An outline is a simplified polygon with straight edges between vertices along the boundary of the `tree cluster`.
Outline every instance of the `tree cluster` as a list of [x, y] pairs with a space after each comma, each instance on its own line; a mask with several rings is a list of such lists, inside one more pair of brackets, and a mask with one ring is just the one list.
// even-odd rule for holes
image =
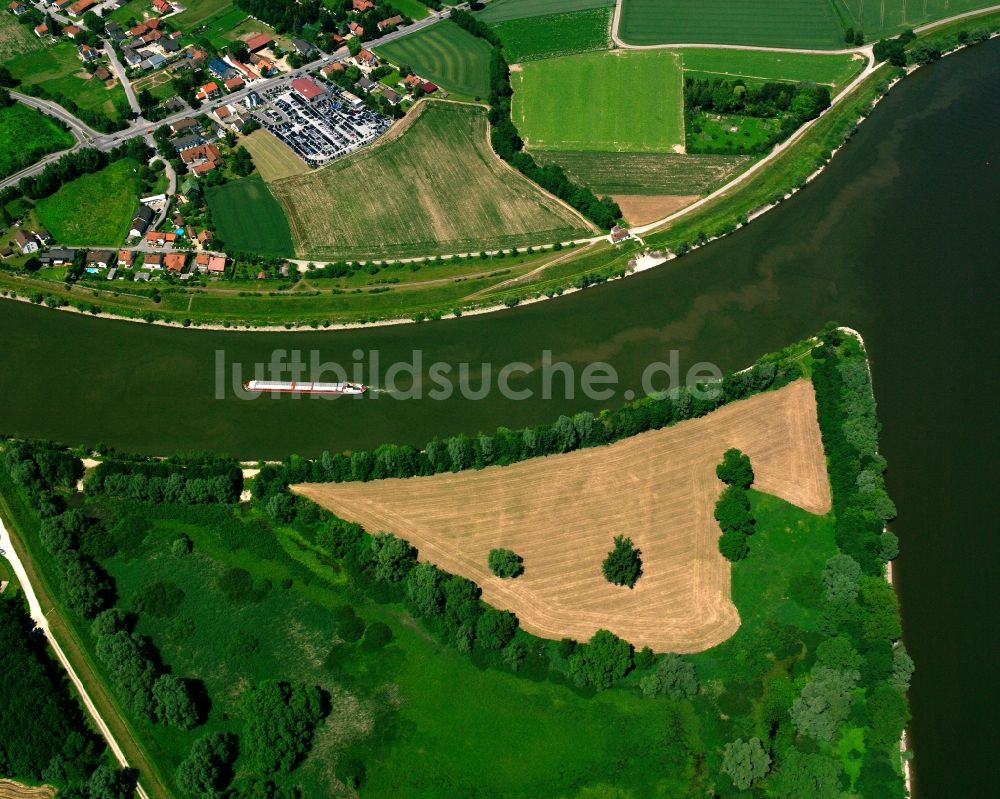
[[232, 777], [232, 766], [238, 753], [237, 737], [230, 733], [214, 732], [196, 740], [188, 754], [178, 767], [176, 773], [177, 783], [182, 790], [193, 799], [217, 799], [228, 785]]
[[912, 30], [907, 30], [895, 37], [888, 39], [881, 39], [873, 46], [873, 52], [876, 62], [888, 61], [893, 67], [905, 67], [907, 63], [906, 46], [917, 37]]
[[243, 488], [242, 472], [238, 462], [222, 457], [202, 457], [188, 460], [129, 460], [105, 459], [86, 476], [85, 489], [88, 494], [128, 498], [139, 502], [195, 504], [221, 503], [226, 504], [238, 502]]
[[268, 776], [286, 774], [294, 770], [310, 751], [316, 727], [329, 712], [328, 701], [319, 687], [275, 681], [265, 681], [247, 691], [240, 702], [244, 724], [243, 742], [247, 759], [254, 773]]
[[718, 543], [720, 552], [731, 561], [743, 560], [749, 552], [748, 538], [755, 532], [755, 521], [752, 515], [749, 495], [746, 490], [739, 485], [731, 484], [724, 489], [717, 501], [714, 514], [722, 530]]
[[140, 137], [133, 137], [107, 153], [91, 148], [86, 148], [68, 152], [55, 161], [49, 164], [37, 175], [24, 178], [18, 184], [19, 192], [25, 196], [36, 200], [51, 195], [65, 184], [85, 174], [94, 173], [119, 160], [130, 158], [144, 164], [153, 153]]

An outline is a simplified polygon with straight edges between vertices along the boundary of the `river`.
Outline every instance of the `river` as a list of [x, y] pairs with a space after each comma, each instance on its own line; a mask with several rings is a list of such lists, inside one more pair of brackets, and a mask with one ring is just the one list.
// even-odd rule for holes
[[[507, 312], [452, 321], [352, 331], [282, 334], [185, 331], [89, 318], [0, 301], [0, 432], [110, 445], [151, 454], [207, 448], [256, 459], [397, 441], [423, 443], [433, 436], [549, 421], [561, 412], [621, 403], [627, 390], [638, 390], [645, 365], [678, 351], [682, 373], [698, 360], [730, 370], [815, 331], [831, 318], [862, 331], [869, 348], [884, 431], [881, 445], [890, 463], [889, 486], [901, 512], [895, 526], [903, 544], [896, 582], [903, 600], [906, 641], [918, 665], [911, 693], [916, 780], [920, 797], [975, 796], [992, 786], [996, 775], [997, 653], [998, 471], [992, 453], [999, 432], [993, 396], [1000, 388], [997, 342], [1000, 275], [996, 230], [1000, 214], [1000, 42], [991, 42], [917, 71], [890, 94], [821, 176], [792, 199], [739, 232], [671, 263], [620, 282]], [[377, 392], [364, 399], [238, 399], [230, 386], [217, 400], [216, 360], [249, 365], [267, 361], [280, 348], [316, 352], [321, 360], [352, 364], [354, 350], [377, 351], [383, 368], [420, 350], [425, 367], [432, 362], [502, 365], [517, 360], [539, 367], [547, 349], [578, 371], [591, 361], [607, 361], [620, 376], [618, 391], [612, 399], [540, 399], [540, 372], [516, 376], [511, 384], [536, 392], [533, 400], [515, 401], [491, 391], [486, 399], [404, 399]], [[363, 375], [379, 388], [386, 376]]]

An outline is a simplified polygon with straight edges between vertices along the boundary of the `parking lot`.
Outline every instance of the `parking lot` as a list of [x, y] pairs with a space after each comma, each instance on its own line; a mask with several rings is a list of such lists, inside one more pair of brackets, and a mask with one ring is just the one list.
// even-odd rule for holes
[[374, 140], [390, 127], [391, 120], [364, 107], [353, 108], [340, 95], [339, 87], [331, 86], [329, 94], [309, 102], [294, 90], [284, 87], [278, 87], [262, 94], [263, 104], [253, 110], [253, 116], [263, 127], [285, 143], [306, 162], [313, 166], [320, 166], [345, 155]]

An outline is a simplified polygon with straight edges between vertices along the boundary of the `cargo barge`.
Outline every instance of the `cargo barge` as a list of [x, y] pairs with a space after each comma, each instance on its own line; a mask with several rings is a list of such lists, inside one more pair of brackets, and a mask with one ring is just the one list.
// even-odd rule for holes
[[362, 395], [369, 389], [365, 384], [347, 382], [337, 383], [253, 380], [249, 380], [243, 383], [244, 390], [255, 392], [273, 392], [297, 394], [352, 395]]

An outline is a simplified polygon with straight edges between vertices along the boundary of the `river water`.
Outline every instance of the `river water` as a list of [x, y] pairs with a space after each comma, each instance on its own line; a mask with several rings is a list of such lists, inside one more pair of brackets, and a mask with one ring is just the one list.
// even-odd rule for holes
[[[920, 70], [896, 88], [821, 176], [798, 195], [736, 234], [668, 264], [620, 282], [500, 314], [443, 322], [352, 331], [282, 334], [185, 331], [92, 319], [14, 303], [0, 303], [0, 433], [115, 445], [148, 454], [208, 448], [254, 459], [403, 441], [420, 444], [435, 436], [542, 422], [562, 412], [618, 404], [639, 387], [646, 365], [678, 353], [681, 377], [699, 360], [730, 370], [813, 332], [831, 318], [862, 331], [869, 348], [884, 430], [881, 444], [890, 464], [889, 487], [901, 511], [895, 526], [904, 550], [895, 573], [903, 604], [906, 641], [918, 665], [911, 694], [918, 794], [925, 798], [980, 795], [997, 777], [997, 600], [995, 566], [1000, 555], [996, 407], [1000, 362], [996, 351], [1000, 293], [1000, 42], [991, 42]], [[535, 393], [530, 400], [503, 399], [496, 390], [480, 401], [457, 396], [445, 401], [414, 399], [377, 391], [363, 399], [237, 399], [229, 365], [242, 364], [244, 378], [281, 348], [349, 366], [377, 351], [382, 370], [362, 377], [384, 388], [387, 366], [421, 353], [424, 371], [431, 362], [495, 366], [520, 360], [536, 369], [529, 375], [517, 372], [511, 385]], [[618, 375], [617, 393], [607, 399], [567, 398], [561, 376], [553, 381], [556, 398], [542, 400], [544, 349], [579, 372], [590, 361], [608, 362]], [[224, 399], [218, 399], [217, 362], [225, 362]]]

